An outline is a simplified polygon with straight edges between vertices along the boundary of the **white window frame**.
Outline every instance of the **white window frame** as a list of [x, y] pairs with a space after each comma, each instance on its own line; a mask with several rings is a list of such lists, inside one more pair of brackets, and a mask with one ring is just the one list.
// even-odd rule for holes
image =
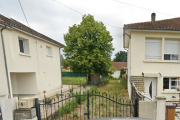
[[52, 57], [53, 56], [52, 53], [52, 47], [48, 46], [46, 46], [46, 56], [48, 56]]
[[[164, 56], [164, 61], [179, 61], [180, 46], [180, 40], [170, 39], [165, 39], [164, 42], [164, 54], [163, 52]], [[165, 60], [165, 55], [170, 55], [170, 59], [169, 60]], [[174, 58], [171, 56], [176, 55], [178, 56], [178, 59], [173, 60], [172, 58]], [[178, 50], [177, 50], [173, 47], [177, 47], [178, 45]], [[169, 45], [167, 48], [166, 45]], [[173, 48], [175, 49], [172, 49]]]
[[[24, 54], [29, 55], [30, 54], [29, 47], [29, 43], [28, 39], [26, 39], [19, 37], [18, 41], [19, 43], [19, 50], [20, 54]], [[23, 41], [23, 51], [25, 52], [21, 52], [20, 48], [21, 49], [20, 47], [22, 47], [20, 45], [20, 41]]]
[[[179, 87], [179, 83], [180, 81], [178, 77], [170, 77], [172, 78], [168, 77], [164, 77], [163, 80], [163, 87], [164, 85], [164, 78], [169, 78], [169, 89], [166, 89], [162, 88], [166, 91], [177, 91], [177, 90]], [[176, 88], [174, 89], [170, 88], [172, 87], [171, 83], [172, 81], [176, 81], [177, 83], [176, 87], [175, 85]], [[176, 80], [171, 80], [175, 78], [176, 78]]]

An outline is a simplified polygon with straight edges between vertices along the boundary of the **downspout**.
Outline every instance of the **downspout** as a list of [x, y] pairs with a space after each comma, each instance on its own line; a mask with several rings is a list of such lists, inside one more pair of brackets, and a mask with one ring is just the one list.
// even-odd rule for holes
[[60, 61], [60, 73], [61, 77], [60, 75], [61, 83], [61, 88], [63, 88], [62, 81], [62, 73], [61, 62], [62, 64], [61, 59], [61, 52], [60, 51], [62, 47], [59, 47], [59, 51]]
[[8, 88], [9, 96], [7, 97], [12, 98], [12, 95], [10, 87], [9, 74], [8, 75], [9, 71], [8, 73], [7, 61], [5, 47], [3, 34], [3, 30], [5, 30], [7, 28], [5, 24], [5, 28], [4, 26], [1, 30], [1, 36], [2, 42], [3, 52], [5, 65], [6, 73], [7, 80]]
[[[129, 70], [128, 70], [129, 72], [128, 72], [128, 77], [130, 78], [128, 80], [129, 80], [129, 84], [131, 82], [131, 78], [130, 77], [132, 77], [130, 75], [131, 74], [131, 52], [132, 50], [131, 49], [130, 43], [131, 43], [131, 36], [125, 32], [125, 28], [123, 28], [123, 36], [124, 36], [123, 42], [124, 41], [124, 44], [125, 44], [125, 35], [127, 35], [129, 37], [129, 45], [128, 46], [129, 46], [130, 50], [129, 49], [127, 51], [129, 51], [130, 52], [130, 55], [129, 56], [130, 56], [129, 60], [130, 60], [130, 63], [129, 63]], [[129, 94], [129, 97], [131, 98], [131, 94]], [[131, 91], [132, 88], [130, 90]], [[124, 48], [126, 50], [125, 48]], [[125, 46], [125, 45], [124, 45]], [[129, 91], [129, 90], [128, 91]], [[131, 92], [130, 92], [131, 93]]]

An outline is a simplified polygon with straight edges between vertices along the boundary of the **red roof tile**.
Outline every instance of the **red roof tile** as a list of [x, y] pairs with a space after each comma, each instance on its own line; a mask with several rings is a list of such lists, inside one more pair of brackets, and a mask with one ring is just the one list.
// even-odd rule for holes
[[46, 40], [53, 43], [62, 46], [60, 47], [64, 47], [64, 45], [58, 42], [57, 41], [50, 38], [34, 30], [19, 22], [11, 18], [11, 19], [8, 18], [0, 14], [0, 24], [6, 25], [6, 26], [18, 29], [28, 33], [35, 36]]
[[151, 22], [145, 22], [137, 23], [129, 24], [125, 24], [124, 27], [125, 29], [129, 28], [140, 29], [155, 29], [170, 30], [180, 30], [180, 17], [176, 18], [162, 20]]
[[127, 68], [127, 62], [111, 62], [112, 66], [117, 70], [119, 70], [123, 68]]

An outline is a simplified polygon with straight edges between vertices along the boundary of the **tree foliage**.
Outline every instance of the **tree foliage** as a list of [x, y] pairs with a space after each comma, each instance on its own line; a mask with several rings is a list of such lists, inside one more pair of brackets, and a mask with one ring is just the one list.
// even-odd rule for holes
[[121, 51], [117, 53], [116, 52], [115, 57], [113, 61], [116, 62], [127, 62], [127, 52], [125, 51]]
[[81, 23], [77, 25], [75, 24], [71, 27], [69, 27], [69, 29], [68, 33], [64, 35], [64, 39], [66, 44], [66, 48], [65, 46], [63, 51], [66, 58], [64, 61], [64, 65], [69, 66], [74, 72], [78, 72], [85, 73], [89, 75], [100, 74], [100, 75], [107, 74], [109, 71], [110, 66], [111, 68], [111, 63], [110, 65], [112, 51], [114, 50], [112, 46], [112, 41], [113, 39], [108, 30], [107, 32], [105, 25], [101, 22], [95, 21], [93, 16], [91, 15], [84, 15]]

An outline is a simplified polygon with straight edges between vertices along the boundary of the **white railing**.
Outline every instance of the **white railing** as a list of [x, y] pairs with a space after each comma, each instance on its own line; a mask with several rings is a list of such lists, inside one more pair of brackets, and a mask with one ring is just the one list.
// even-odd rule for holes
[[134, 83], [132, 81], [132, 86], [133, 86], [136, 92], [140, 97], [145, 98], [149, 100], [153, 101], [152, 98], [148, 97], [145, 93], [138, 91], [138, 90]]

